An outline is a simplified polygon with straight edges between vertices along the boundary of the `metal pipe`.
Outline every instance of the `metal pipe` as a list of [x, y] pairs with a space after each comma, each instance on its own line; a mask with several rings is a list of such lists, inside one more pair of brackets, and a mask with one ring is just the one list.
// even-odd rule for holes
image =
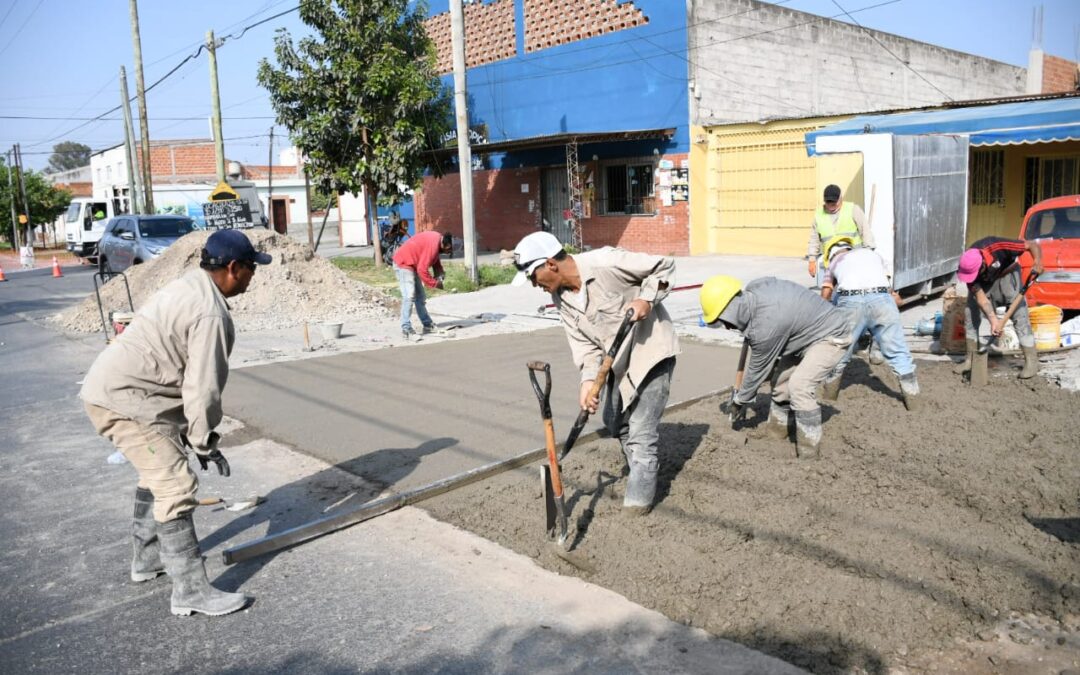
[[[431, 498], [531, 463], [546, 456], [547, 446], [524, 452], [513, 457], [476, 468], [397, 495], [392, 495], [366, 503], [352, 510], [321, 518], [317, 520], [225, 550], [222, 555], [225, 565], [233, 564], [299, 544], [390, 512]], [[665, 413], [675, 412], [707, 398], [731, 392], [729, 387], [675, 403], [665, 408]], [[578, 439], [579, 444], [599, 439], [603, 430], [596, 430]]]

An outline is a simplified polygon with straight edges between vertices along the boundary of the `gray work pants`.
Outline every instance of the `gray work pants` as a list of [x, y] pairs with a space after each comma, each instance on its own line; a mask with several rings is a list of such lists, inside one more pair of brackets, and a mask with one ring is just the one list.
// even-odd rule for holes
[[639, 463], [646, 472], [656, 472], [658, 468], [659, 423], [668, 401], [673, 370], [676, 362], [675, 357], [670, 357], [658, 363], [651, 369], [638, 389], [635, 401], [624, 411], [618, 384], [613, 377], [607, 380], [603, 414], [604, 424], [612, 436], [619, 439], [628, 464]]
[[794, 411], [813, 411], [819, 408], [816, 396], [816, 388], [834, 369], [844, 356], [850, 343], [850, 338], [828, 338], [807, 347], [801, 354], [794, 354], [781, 357], [772, 374], [772, 401], [781, 406], [790, 405]]
[[[1017, 265], [1011, 272], [1007, 273], [995, 282], [986, 294], [992, 308], [1010, 305], [1022, 286], [1020, 269]], [[1030, 348], [1035, 346], [1033, 331], [1030, 322], [1026, 299], [1022, 299], [1011, 319], [1021, 346]], [[985, 317], [977, 303], [975, 294], [969, 290], [965, 310], [965, 328], [967, 339], [978, 340], [980, 326]], [[979, 347], [980, 351], [984, 350], [987, 343], [984, 339]]]

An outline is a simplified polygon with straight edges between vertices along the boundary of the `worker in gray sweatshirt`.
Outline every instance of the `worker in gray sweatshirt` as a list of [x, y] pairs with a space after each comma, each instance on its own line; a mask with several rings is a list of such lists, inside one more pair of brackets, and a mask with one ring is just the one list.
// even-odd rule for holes
[[793, 410], [796, 426], [796, 451], [799, 458], [818, 457], [822, 433], [820, 408], [816, 396], [817, 387], [842, 359], [851, 340], [852, 328], [850, 314], [833, 306], [811, 291], [792, 282], [770, 277], [753, 280], [745, 285], [734, 277], [719, 275], [706, 280], [699, 293], [705, 324], [741, 331], [748, 343], [751, 355], [741, 386], [734, 392], [728, 408], [733, 426], [745, 417], [746, 407], [754, 401], [759, 387], [771, 375], [772, 396], [767, 427], [770, 433], [779, 438], [787, 438], [790, 417]]

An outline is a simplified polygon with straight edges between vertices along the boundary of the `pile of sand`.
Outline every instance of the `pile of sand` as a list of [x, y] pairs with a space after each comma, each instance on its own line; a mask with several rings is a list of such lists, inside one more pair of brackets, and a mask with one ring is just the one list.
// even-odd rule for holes
[[[370, 286], [350, 279], [331, 263], [313, 253], [308, 246], [272, 231], [257, 229], [246, 232], [256, 248], [274, 256], [269, 266], [259, 266], [247, 293], [228, 299], [237, 330], [248, 331], [285, 328], [307, 322], [315, 323], [334, 320], [383, 319], [392, 315], [396, 301]], [[135, 309], [139, 309], [156, 291], [198, 265], [200, 252], [210, 232], [198, 231], [185, 236], [167, 248], [163, 254], [152, 261], [132, 267], [126, 272]], [[59, 314], [54, 319], [68, 330], [79, 332], [95, 332], [103, 329], [96, 297], [91, 293], [82, 303]], [[122, 279], [116, 277], [102, 288], [102, 302], [106, 311], [127, 309], [127, 299]]]

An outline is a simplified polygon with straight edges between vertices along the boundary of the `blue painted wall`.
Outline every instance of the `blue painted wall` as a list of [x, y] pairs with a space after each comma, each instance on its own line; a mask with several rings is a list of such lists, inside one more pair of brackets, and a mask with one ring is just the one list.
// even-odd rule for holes
[[[650, 21], [645, 25], [529, 53], [524, 53], [523, 0], [515, 0], [518, 52], [516, 57], [469, 69], [467, 79], [470, 126], [486, 124], [490, 142], [569, 132], [595, 132], [666, 128], [677, 129], [671, 140], [584, 146], [579, 150], [583, 159], [650, 155], [655, 148], [662, 154], [689, 152], [689, 118], [686, 8], [682, 0], [632, 0]], [[563, 147], [487, 157], [487, 168], [510, 168], [565, 163]], [[448, 0], [430, 0], [431, 15], [449, 11]], [[452, 91], [453, 79], [448, 73], [443, 79]]]

